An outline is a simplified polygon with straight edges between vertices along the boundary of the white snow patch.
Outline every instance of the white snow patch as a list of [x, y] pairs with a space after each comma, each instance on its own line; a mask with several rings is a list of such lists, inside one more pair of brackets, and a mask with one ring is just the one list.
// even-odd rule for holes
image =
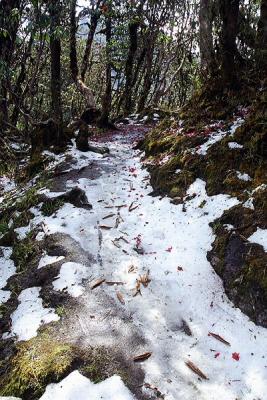
[[235, 227], [231, 224], [224, 224], [224, 228], [225, 227], [227, 231], [231, 231], [235, 229]]
[[248, 239], [250, 242], [259, 244], [259, 245], [263, 246], [264, 250], [267, 252], [267, 229], [262, 229], [258, 227], [256, 232], [253, 233]]
[[3, 255], [0, 259], [0, 304], [5, 302], [10, 298], [11, 292], [7, 290], [2, 290], [6, 285], [9, 278], [15, 274], [16, 272], [16, 268], [13, 261], [10, 258], [13, 249], [5, 247], [0, 247], [0, 251]]
[[11, 191], [16, 188], [16, 185], [15, 181], [6, 176], [2, 176], [1, 178], [0, 176], [0, 189], [5, 193], [7, 193]]
[[4, 338], [16, 336], [19, 341], [25, 340], [29, 340], [37, 335], [37, 331], [40, 326], [51, 322], [59, 320], [59, 316], [56, 314], [52, 308], [43, 308], [42, 300], [39, 296], [41, 288], [39, 287], [32, 287], [22, 291], [18, 297], [20, 303], [17, 308], [12, 314], [11, 317], [12, 322], [11, 335], [7, 334], [3, 335]]
[[90, 269], [84, 265], [78, 263], [70, 262], [62, 264], [58, 278], [53, 282], [53, 286], [55, 290], [59, 291], [66, 290], [70, 295], [74, 297], [78, 297], [84, 292], [85, 288], [81, 285], [84, 280], [88, 279], [90, 273]]
[[229, 130], [222, 130], [220, 129], [211, 134], [208, 140], [200, 146], [199, 147], [196, 151], [197, 154], [202, 155], [206, 155], [209, 148], [214, 144], [221, 140], [228, 135], [232, 136], [234, 134], [238, 127], [240, 127], [244, 122], [245, 121], [241, 118], [237, 118], [233, 123]]
[[62, 256], [49, 256], [49, 255], [45, 253], [41, 258], [38, 265], [38, 269], [42, 268], [49, 265], [56, 263], [59, 261], [63, 260], [66, 257]]
[[119, 376], [115, 375], [97, 384], [92, 383], [90, 380], [82, 375], [76, 370], [71, 373], [58, 384], [52, 384], [48, 385], [45, 392], [39, 400], [56, 400], [54, 399], [63, 400], [134, 400], [135, 397], [132, 395]]
[[243, 148], [243, 145], [241, 145], [235, 142], [229, 142], [228, 145], [229, 148], [232, 149], [239, 149]]
[[182, 170], [178, 168], [177, 170], [176, 168], [175, 174], [178, 174], [182, 172]]
[[253, 193], [258, 192], [256, 191], [261, 191], [267, 189], [267, 185], [265, 184], [261, 184], [261, 185], [255, 188], [252, 192]]
[[[117, 141], [108, 144], [111, 150], [113, 171], [93, 180], [83, 178], [75, 182], [69, 182], [70, 187], [78, 185], [85, 193], [93, 206], [92, 210], [79, 209], [70, 204], [65, 204], [59, 211], [56, 219], [36, 214], [34, 224], [42, 223], [45, 234], [60, 232], [68, 234], [96, 259], [101, 256], [102, 263], [91, 264], [90, 271], [94, 277], [103, 276], [112, 281], [125, 282], [119, 289], [125, 300], [125, 311], [132, 319], [147, 343], [147, 350], [153, 354], [143, 365], [145, 380], [165, 394], [165, 400], [177, 400], [177, 392], [185, 400], [224, 400], [265, 398], [267, 375], [265, 353], [267, 346], [267, 330], [255, 325], [226, 298], [222, 283], [207, 260], [207, 253], [215, 240], [210, 224], [230, 208], [238, 203], [237, 199], [222, 194], [209, 197], [206, 192], [204, 181], [197, 179], [187, 192], [195, 197], [180, 205], [173, 205], [168, 198], [159, 199], [147, 195], [152, 191], [147, 171], [143, 169], [137, 152], [133, 151], [129, 145]], [[110, 165], [110, 160], [94, 155], [82, 159], [78, 151], [72, 148], [71, 153], [77, 161], [77, 169], [94, 159], [102, 164], [106, 162]], [[150, 270], [151, 283], [145, 288], [141, 287], [142, 295], [133, 297], [136, 279]], [[184, 364], [190, 358], [210, 379], [205, 382], [199, 380]], [[231, 343], [231, 348], [207, 335], [210, 331], [219, 334]], [[188, 323], [193, 335], [188, 337], [179, 328], [182, 318]], [[137, 254], [133, 249], [139, 234], [145, 255]], [[101, 289], [118, 301], [113, 287], [102, 285]], [[112, 347], [114, 336], [105, 334], [105, 339]], [[71, 384], [74, 400], [81, 396], [76, 394], [76, 386]], [[232, 357], [233, 352], [240, 353], [240, 361], [235, 361]], [[117, 229], [115, 221], [119, 209], [121, 219]], [[109, 225], [111, 229], [101, 231], [100, 223]], [[117, 248], [113, 242], [122, 236], [127, 240], [120, 240]], [[109, 213], [114, 213], [116, 217], [103, 220]], [[103, 337], [93, 339], [102, 345]], [[216, 359], [211, 349], [221, 354]], [[130, 212], [130, 204], [139, 206]], [[127, 272], [133, 264], [134, 272]], [[98, 245], [101, 232], [102, 246]], [[74, 286], [80, 284], [73, 278]], [[65, 398], [55, 394], [54, 398]], [[134, 167], [134, 174], [128, 171]]]
[[240, 171], [236, 171], [236, 176], [237, 174], [238, 179], [245, 181], [251, 181], [252, 179], [249, 175], [245, 173], [241, 173]]
[[248, 208], [254, 210], [253, 199], [254, 198], [250, 198], [245, 202], [243, 203], [243, 207]]

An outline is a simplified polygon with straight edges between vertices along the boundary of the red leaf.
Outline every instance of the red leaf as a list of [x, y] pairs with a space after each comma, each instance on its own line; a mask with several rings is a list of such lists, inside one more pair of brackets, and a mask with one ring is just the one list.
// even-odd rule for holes
[[237, 361], [241, 360], [240, 359], [240, 354], [235, 352], [233, 353], [232, 354], [232, 359], [236, 360]]
[[170, 252], [168, 253], [172, 252], [173, 247], [172, 246], [170, 247], [167, 249], [166, 248], [166, 252]]
[[219, 351], [218, 354], [217, 352], [214, 356], [214, 358], [218, 358], [220, 355]]
[[130, 167], [129, 170], [129, 172], [134, 173], [136, 172], [136, 168], [132, 167]]

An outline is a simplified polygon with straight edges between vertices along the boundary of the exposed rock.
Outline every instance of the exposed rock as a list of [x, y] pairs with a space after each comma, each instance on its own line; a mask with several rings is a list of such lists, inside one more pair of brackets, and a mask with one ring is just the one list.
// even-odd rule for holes
[[69, 191], [65, 193], [58, 196], [52, 198], [52, 199], [43, 194], [39, 196], [39, 201], [44, 203], [45, 204], [49, 202], [50, 204], [55, 203], [61, 200], [61, 201], [69, 203], [74, 205], [75, 207], [87, 209], [92, 209], [92, 205], [90, 204], [84, 191], [78, 187], [74, 187]]
[[85, 152], [89, 151], [89, 145], [88, 141], [89, 133], [88, 128], [87, 126], [87, 130], [84, 125], [80, 127], [76, 140], [76, 145], [77, 149], [83, 152]]

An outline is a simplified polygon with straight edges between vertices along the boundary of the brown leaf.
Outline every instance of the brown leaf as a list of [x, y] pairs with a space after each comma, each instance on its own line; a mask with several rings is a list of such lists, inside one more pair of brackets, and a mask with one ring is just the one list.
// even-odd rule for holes
[[137, 296], [137, 294], [140, 294], [141, 296], [141, 282], [140, 280], [136, 280], [135, 294], [134, 292], [133, 297]]
[[190, 369], [196, 374], [203, 379], [207, 380], [209, 379], [196, 365], [192, 362], [188, 360], [188, 361], [185, 362], [185, 363], [188, 367]]
[[132, 202], [128, 209], [129, 211], [130, 212], [134, 210], [139, 207], [138, 205], [134, 206], [134, 202]]
[[115, 216], [117, 214], [112, 213], [114, 214], [110, 214], [102, 218], [103, 220], [111, 218]]
[[99, 225], [99, 227], [100, 229], [109, 230], [113, 228], [112, 226], [103, 225]]
[[131, 265], [128, 270], [128, 273], [131, 273], [136, 271], [138, 269], [133, 265]]
[[139, 279], [141, 283], [142, 283], [144, 287], [147, 287], [148, 285], [151, 281], [150, 277], [149, 276], [149, 270], [146, 274], [142, 275], [141, 275]]
[[92, 290], [99, 286], [106, 281], [104, 280], [106, 279], [101, 278], [99, 279], [98, 279], [95, 281], [94, 282], [91, 286], [91, 290]]
[[125, 305], [125, 302], [123, 296], [120, 292], [116, 292], [117, 297], [121, 304]]
[[134, 359], [134, 362], [139, 362], [144, 361], [151, 357], [152, 353], [150, 352], [146, 352], [146, 353], [139, 355], [135, 357], [134, 357], [133, 361]]
[[105, 283], [108, 285], [112, 286], [113, 285], [124, 285], [124, 282], [120, 281], [106, 281]]
[[231, 346], [231, 344], [222, 337], [220, 335], [210, 332], [209, 331], [209, 336], [211, 336], [217, 340], [223, 343], [228, 346]]

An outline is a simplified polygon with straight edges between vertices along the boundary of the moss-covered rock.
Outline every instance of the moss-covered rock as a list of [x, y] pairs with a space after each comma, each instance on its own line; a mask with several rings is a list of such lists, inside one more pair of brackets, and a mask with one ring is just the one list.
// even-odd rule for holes
[[57, 382], [68, 373], [72, 364], [77, 357], [75, 350], [71, 345], [63, 343], [54, 339], [48, 332], [44, 332], [35, 338], [17, 345], [16, 353], [9, 361], [9, 365], [8, 369], [1, 380], [0, 387], [0, 395], [5, 396], [18, 396], [24, 399], [31, 399], [36, 398], [44, 391], [45, 385], [53, 381]]

